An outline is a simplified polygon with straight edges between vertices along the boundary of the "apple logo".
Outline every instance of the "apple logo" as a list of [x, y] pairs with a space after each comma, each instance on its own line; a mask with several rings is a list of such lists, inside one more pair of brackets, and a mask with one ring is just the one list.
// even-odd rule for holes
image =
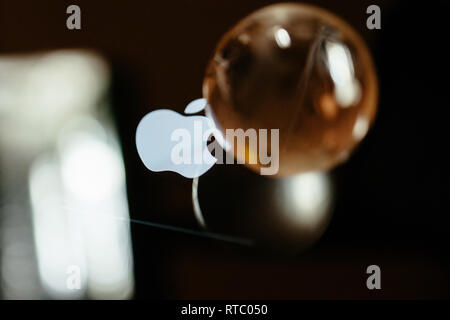
[[[205, 116], [184, 116], [172, 110], [166, 109], [158, 109], [147, 114], [140, 121], [136, 130], [136, 142], [137, 150], [141, 160], [148, 169], [155, 172], [164, 171], [171, 171], [176, 172], [184, 177], [191, 178], [199, 177], [207, 171], [216, 163], [217, 159], [208, 151], [207, 143], [210, 136], [216, 131], [215, 126], [212, 120]], [[187, 114], [193, 114], [202, 111], [207, 105], [206, 99], [196, 99], [188, 104], [184, 111]]]

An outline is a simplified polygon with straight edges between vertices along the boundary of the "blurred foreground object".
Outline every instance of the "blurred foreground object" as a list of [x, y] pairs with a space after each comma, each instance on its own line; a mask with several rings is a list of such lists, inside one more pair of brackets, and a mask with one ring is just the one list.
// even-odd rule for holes
[[[279, 153], [280, 165], [279, 176], [314, 170], [326, 170], [347, 159], [350, 153], [366, 134], [375, 117], [378, 93], [377, 81], [373, 63], [368, 50], [360, 36], [345, 22], [330, 12], [309, 5], [297, 4], [277, 4], [258, 10], [242, 20], [227, 33], [221, 39], [209, 64], [203, 84], [203, 94], [209, 104], [207, 111], [225, 135], [227, 129], [276, 129], [280, 129]], [[253, 150], [251, 145], [246, 144], [245, 156], [258, 154], [258, 150]], [[257, 172], [262, 165], [258, 155], [258, 164], [247, 164]], [[267, 149], [276, 152], [270, 148], [270, 139], [267, 139]]]
[[125, 190], [125, 177], [122, 156], [115, 130], [109, 114], [107, 94], [110, 78], [109, 69], [103, 58], [93, 52], [73, 50], [66, 50], [25, 56], [14, 55], [0, 56], [0, 206], [1, 290], [5, 298], [72, 298], [116, 299], [129, 298], [133, 295], [134, 285], [128, 206]]

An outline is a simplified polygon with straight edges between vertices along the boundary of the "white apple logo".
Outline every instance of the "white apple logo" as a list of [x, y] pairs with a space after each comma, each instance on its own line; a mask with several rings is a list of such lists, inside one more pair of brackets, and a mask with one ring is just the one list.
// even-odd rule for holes
[[[151, 112], [144, 116], [138, 125], [136, 132], [136, 144], [139, 156], [146, 167], [152, 171], [171, 171], [176, 172], [185, 177], [190, 178], [194, 178], [200, 176], [210, 169], [215, 163], [218, 160], [210, 154], [207, 147], [208, 137], [214, 132], [215, 128], [214, 122], [204, 116], [184, 116], [174, 111], [167, 109], [160, 109]], [[202, 111], [206, 106], [206, 99], [197, 99], [188, 104], [184, 113], [191, 114]]]

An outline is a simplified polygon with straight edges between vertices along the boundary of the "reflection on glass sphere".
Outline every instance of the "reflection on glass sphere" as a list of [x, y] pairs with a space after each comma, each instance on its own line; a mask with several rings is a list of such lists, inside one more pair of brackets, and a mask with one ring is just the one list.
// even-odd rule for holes
[[[280, 176], [313, 170], [326, 170], [345, 160], [353, 149], [365, 136], [375, 117], [378, 92], [375, 70], [368, 50], [360, 37], [346, 22], [329, 12], [312, 6], [300, 4], [277, 4], [258, 10], [241, 21], [222, 37], [207, 69], [203, 85], [203, 95], [208, 101], [207, 114], [212, 117], [224, 135], [227, 129], [279, 129], [279, 144]], [[242, 154], [258, 154], [258, 150], [253, 150], [247, 142]], [[258, 172], [262, 165], [258, 157], [258, 164], [246, 164]], [[278, 150], [271, 150], [269, 138], [267, 149], [274, 153]]]
[[331, 219], [334, 196], [333, 184], [328, 173], [320, 172], [310, 172], [277, 179], [273, 179], [253, 173], [242, 166], [215, 166], [198, 180], [198, 185], [194, 183], [194, 210], [198, 223], [208, 231], [248, 240], [252, 242], [255, 249], [270, 252], [296, 254], [306, 249], [316, 242], [325, 231]]

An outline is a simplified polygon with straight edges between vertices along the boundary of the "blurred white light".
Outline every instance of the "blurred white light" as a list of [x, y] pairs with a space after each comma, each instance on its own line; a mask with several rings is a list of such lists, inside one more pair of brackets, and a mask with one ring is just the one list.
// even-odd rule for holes
[[287, 196], [285, 203], [292, 209], [286, 211], [291, 213], [290, 220], [295, 221], [307, 226], [314, 227], [322, 221], [330, 208], [332, 197], [331, 183], [327, 174], [322, 172], [311, 172], [297, 175], [297, 176], [283, 180]]
[[[2, 163], [8, 171], [7, 192], [14, 187], [12, 183], [24, 183], [28, 179], [30, 200], [26, 192], [19, 199], [25, 209], [31, 199], [33, 233], [39, 275], [46, 298], [109, 298], [116, 299], [129, 298], [133, 294], [134, 286], [128, 205], [126, 197], [124, 167], [116, 136], [110, 128], [108, 118], [103, 116], [101, 125], [94, 119], [99, 119], [97, 108], [106, 92], [109, 80], [109, 70], [104, 60], [97, 54], [85, 51], [63, 50], [50, 53], [25, 56], [0, 56], [0, 146], [2, 154]], [[20, 268], [11, 269], [18, 260], [11, 256], [18, 246], [8, 246], [12, 237], [8, 236], [6, 240], [2, 238], [2, 259], [2, 268], [7, 271], [2, 283], [7, 285], [19, 277], [28, 279]], [[67, 288], [68, 270], [70, 266], [80, 267], [81, 290]], [[34, 289], [29, 283], [30, 292]]]
[[341, 107], [347, 107], [355, 104], [360, 100], [361, 94], [361, 89], [358, 81], [356, 79], [351, 82], [350, 82], [346, 85], [335, 85], [335, 89], [334, 92], [336, 100]]
[[349, 54], [348, 49], [339, 43], [327, 41], [326, 46], [328, 61], [330, 72], [332, 78], [335, 83], [341, 85], [345, 85], [351, 81], [353, 77], [353, 64], [350, 53]]
[[55, 113], [61, 117], [64, 113], [74, 111], [79, 112], [91, 108], [100, 95], [105, 90], [107, 75], [107, 69], [103, 62], [94, 55], [80, 55], [79, 53], [71, 51], [58, 51], [38, 58], [27, 76], [25, 84], [25, 91], [23, 97], [23, 102], [27, 105], [32, 105], [31, 111], [40, 113], [40, 117], [46, 119], [49, 114]]
[[[61, 140], [58, 156], [53, 160], [41, 158], [33, 165], [30, 176], [30, 183], [39, 267], [42, 281], [54, 297], [77, 297], [86, 291], [90, 297], [101, 299], [107, 298], [116, 299], [130, 298], [134, 287], [131, 246], [129, 231], [129, 217], [125, 191], [125, 180], [123, 164], [118, 150], [104, 141], [104, 139], [84, 129], [67, 133]], [[72, 265], [78, 266], [81, 270], [83, 291], [69, 290], [66, 286], [67, 268]]]
[[369, 123], [366, 117], [362, 116], [358, 116], [354, 125], [352, 133], [354, 139], [359, 141], [360, 140], [367, 134], [369, 127]]
[[[35, 241], [39, 271], [42, 283], [50, 296], [56, 298], [81, 298], [86, 290], [87, 275], [84, 258], [83, 242], [77, 227], [69, 218], [65, 203], [65, 196], [60, 175], [60, 169], [57, 160], [48, 156], [44, 156], [35, 161], [31, 169], [29, 181], [32, 206]], [[66, 271], [69, 265], [76, 265], [80, 267], [81, 273], [81, 290], [68, 290], [66, 283], [67, 276]]]
[[88, 132], [82, 131], [72, 133], [61, 139], [59, 151], [61, 159], [61, 170], [65, 189], [67, 193], [67, 201], [70, 208], [72, 217], [83, 222], [83, 235], [86, 246], [86, 254], [89, 278], [88, 288], [90, 297], [99, 298], [107, 298], [118, 299], [129, 298], [133, 292], [134, 285], [130, 235], [129, 234], [129, 216], [125, 190], [125, 180], [124, 169], [119, 150], [99, 137]]
[[336, 100], [341, 107], [348, 107], [357, 103], [361, 96], [361, 90], [360, 85], [354, 74], [354, 67], [350, 51], [347, 47], [340, 43], [327, 41], [325, 45], [329, 70], [335, 86], [334, 92]]
[[281, 49], [285, 49], [291, 46], [291, 39], [289, 33], [284, 28], [278, 27], [275, 30], [274, 34], [275, 40], [277, 44]]
[[62, 174], [64, 183], [71, 195], [81, 200], [88, 201], [106, 201], [110, 200], [111, 195], [117, 193], [120, 189], [124, 180], [124, 170], [120, 156], [116, 151], [104, 143], [86, 133], [81, 132], [64, 141], [61, 152], [62, 162]]
[[0, 241], [2, 246], [0, 253], [1, 268], [0, 272], [1, 276], [2, 297], [5, 299], [37, 299], [41, 297], [42, 292], [39, 281], [39, 276], [37, 270], [37, 264], [35, 257], [33, 235], [27, 203], [14, 203], [15, 201], [6, 199], [10, 203], [4, 206], [0, 203], [1, 226]]
[[107, 66], [99, 56], [86, 51], [63, 50], [45, 54], [38, 54], [30, 56], [0, 56], [0, 112], [4, 116], [0, 129], [0, 141], [13, 147], [35, 152], [53, 143], [61, 127], [76, 114], [91, 112], [103, 95], [108, 85], [109, 73]]

